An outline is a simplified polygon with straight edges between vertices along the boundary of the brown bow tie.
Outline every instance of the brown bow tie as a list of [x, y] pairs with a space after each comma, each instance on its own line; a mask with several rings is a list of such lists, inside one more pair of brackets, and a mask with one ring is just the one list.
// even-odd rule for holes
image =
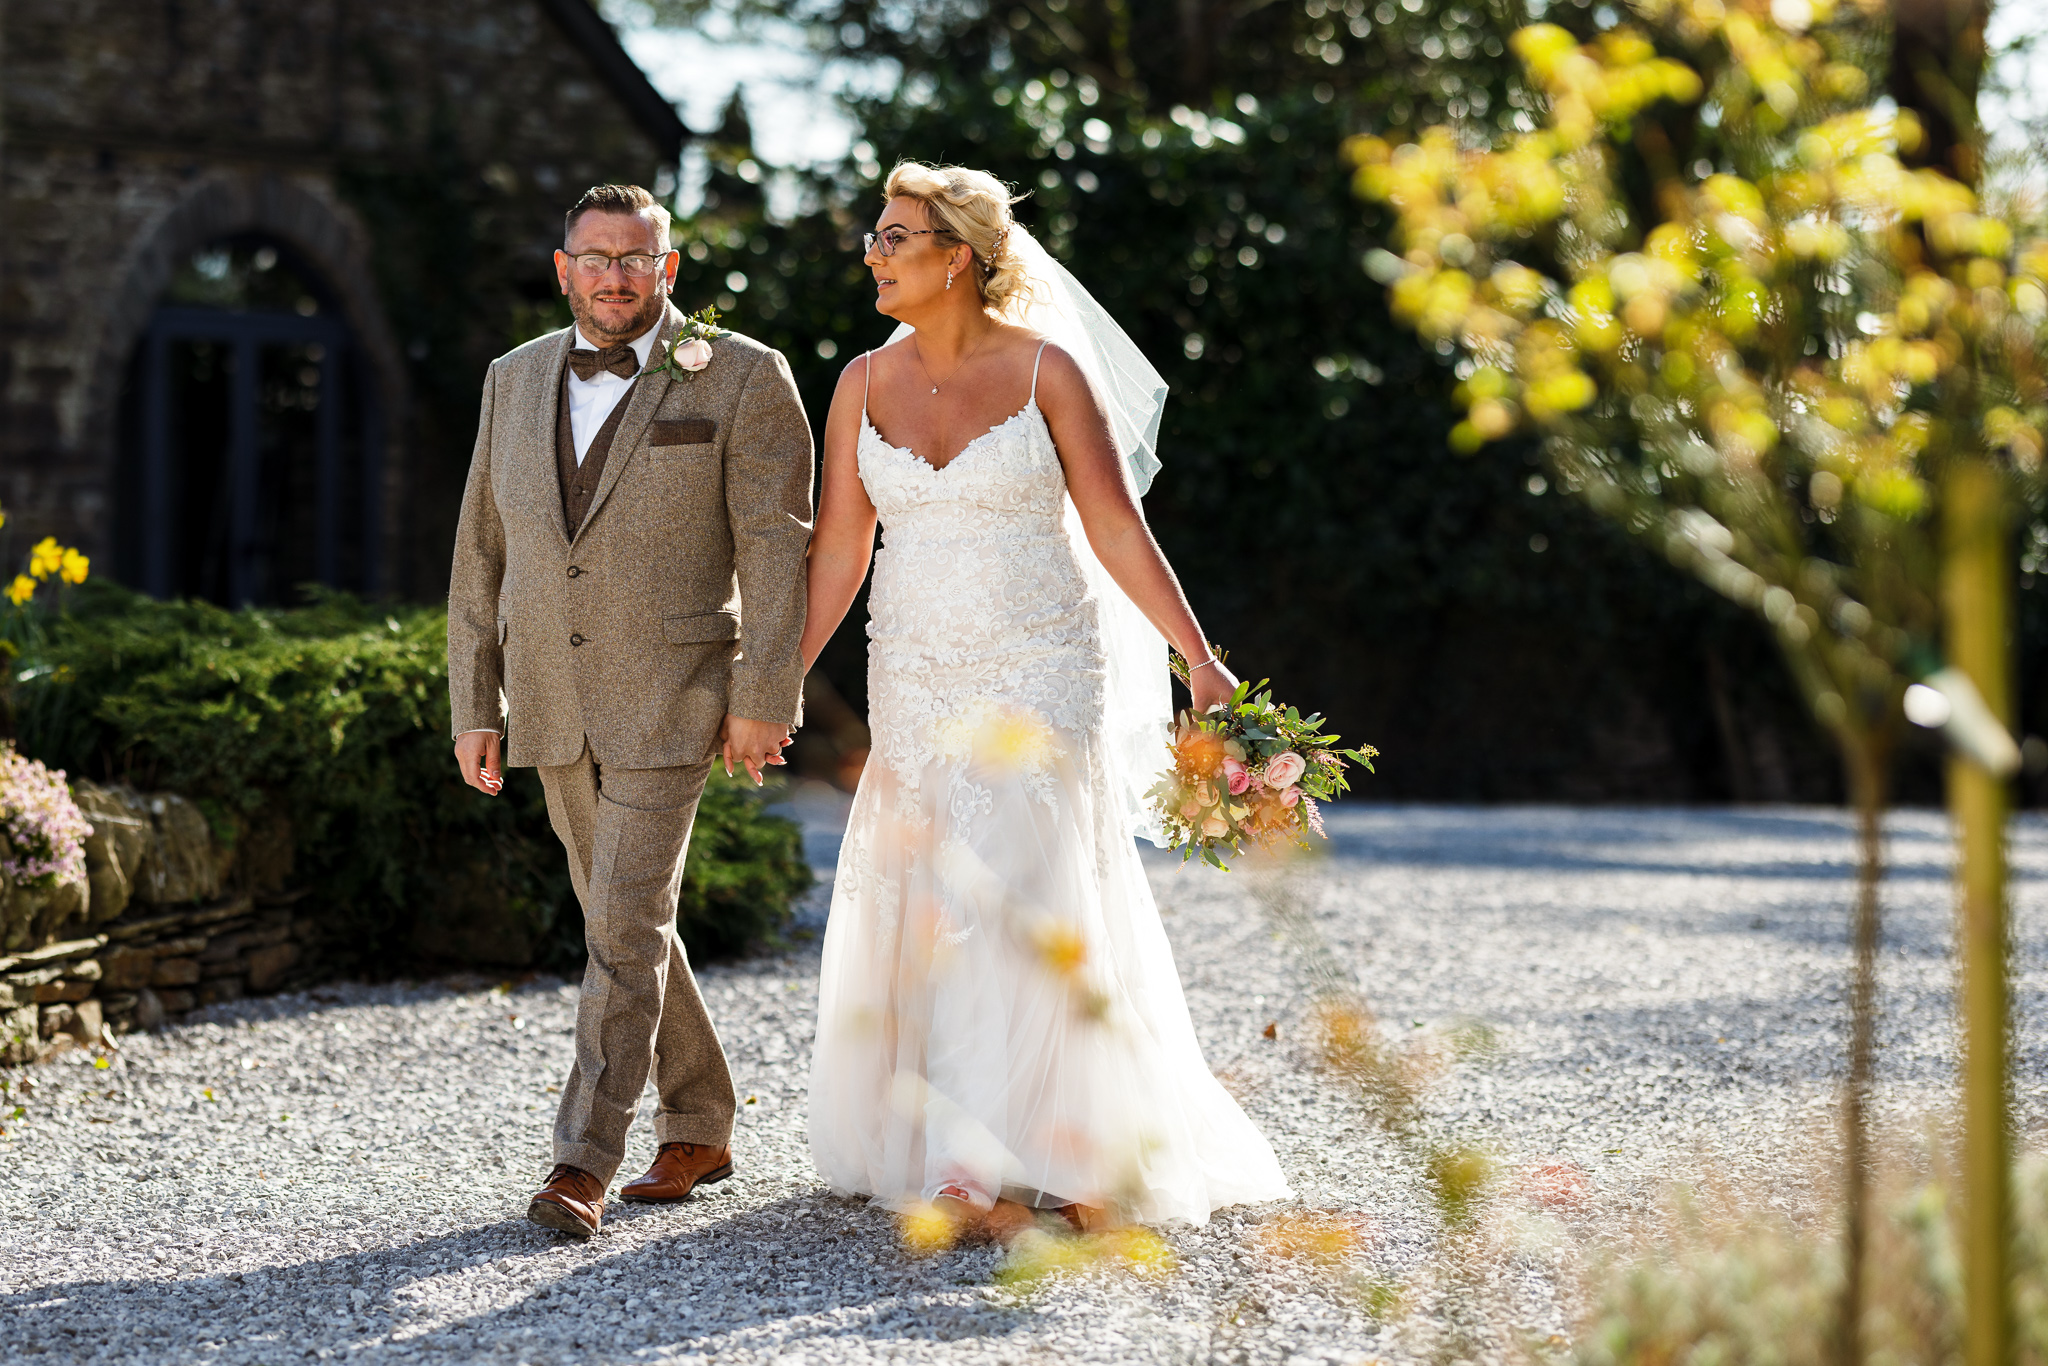
[[573, 349], [569, 356], [569, 363], [578, 380], [590, 381], [603, 369], [623, 379], [632, 379], [639, 371], [638, 361], [631, 344], [619, 344], [599, 350]]

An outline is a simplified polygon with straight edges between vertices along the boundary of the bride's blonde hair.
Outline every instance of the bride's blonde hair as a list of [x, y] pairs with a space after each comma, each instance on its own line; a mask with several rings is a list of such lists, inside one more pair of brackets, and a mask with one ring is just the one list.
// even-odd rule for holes
[[1013, 195], [1004, 184], [988, 172], [959, 166], [933, 166], [906, 160], [893, 167], [884, 185], [884, 202], [903, 196], [923, 202], [937, 243], [945, 249], [964, 242], [974, 254], [972, 276], [986, 309], [1000, 316], [1019, 310], [1034, 294], [1033, 285], [1010, 238], [1014, 222], [1010, 206], [1023, 196]]

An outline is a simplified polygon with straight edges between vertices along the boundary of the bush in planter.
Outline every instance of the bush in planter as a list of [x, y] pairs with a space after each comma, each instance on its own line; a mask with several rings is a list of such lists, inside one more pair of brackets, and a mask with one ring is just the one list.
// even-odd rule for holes
[[[540, 787], [531, 770], [514, 770], [502, 795], [488, 800], [459, 783], [450, 754], [443, 615], [441, 607], [381, 607], [326, 593], [299, 609], [230, 611], [202, 603], [158, 603], [107, 585], [86, 585], [65, 615], [43, 620], [25, 648], [11, 701], [23, 751], [78, 774], [182, 793], [197, 800], [221, 841], [237, 848], [238, 876], [260, 889], [290, 876], [329, 925], [332, 947], [345, 964], [375, 973], [439, 961], [570, 967], [581, 955], [580, 925], [561, 849], [549, 826]], [[721, 779], [706, 789], [685, 881], [679, 929], [694, 955], [726, 955], [774, 933], [809, 880], [795, 825], [763, 812], [757, 794]]]

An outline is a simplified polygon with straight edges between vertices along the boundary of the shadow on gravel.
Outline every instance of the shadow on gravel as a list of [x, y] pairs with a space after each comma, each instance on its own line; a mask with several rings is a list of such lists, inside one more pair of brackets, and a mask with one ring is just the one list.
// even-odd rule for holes
[[[1653, 808], [1382, 806], [1345, 802], [1328, 812], [1332, 852], [1338, 858], [1381, 864], [1583, 872], [1634, 872], [1744, 878], [1849, 879], [1855, 875], [1852, 821], [1847, 812]], [[1948, 880], [1951, 846], [1946, 832], [1919, 819], [1936, 813], [1907, 812], [1888, 829], [1889, 877], [1899, 881]], [[1786, 858], [1768, 847], [1776, 844], [1836, 845], [1834, 856]], [[1702, 834], [1727, 843], [1727, 858], [1700, 859]], [[2040, 821], [2021, 820], [2015, 836], [2041, 835]]]
[[[680, 1207], [616, 1206], [607, 1212], [605, 1235], [580, 1245], [515, 1218], [407, 1243], [291, 1265], [173, 1281], [135, 1278], [51, 1284], [0, 1298], [10, 1357], [42, 1361], [270, 1363], [285, 1357], [340, 1355], [357, 1362], [468, 1360], [488, 1353], [548, 1363], [571, 1353], [583, 1363], [642, 1361], [647, 1349], [761, 1348], [825, 1337], [936, 1341], [999, 1337], [1026, 1328], [1029, 1317], [962, 1292], [988, 1284], [997, 1259], [989, 1249], [968, 1249], [922, 1261], [904, 1256], [889, 1215], [822, 1191], [706, 1220], [648, 1241], [627, 1242], [644, 1224], [706, 1212], [695, 1199]], [[502, 1301], [486, 1311], [449, 1318], [457, 1301]]]

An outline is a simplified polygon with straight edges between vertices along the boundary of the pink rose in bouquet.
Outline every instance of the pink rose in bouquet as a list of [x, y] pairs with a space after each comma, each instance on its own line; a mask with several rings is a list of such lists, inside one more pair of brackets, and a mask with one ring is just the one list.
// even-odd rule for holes
[[1228, 791], [1233, 795], [1242, 795], [1251, 784], [1252, 777], [1250, 772], [1243, 763], [1233, 758], [1223, 759], [1223, 772], [1227, 780]]
[[1282, 789], [1289, 788], [1301, 778], [1306, 768], [1306, 762], [1299, 753], [1289, 750], [1274, 756], [1268, 760], [1264, 767], [1262, 776], [1265, 783], [1269, 786]]
[[1280, 800], [1284, 806], [1291, 809], [1299, 805], [1303, 797], [1302, 790], [1297, 786], [1290, 785], [1280, 791]]

